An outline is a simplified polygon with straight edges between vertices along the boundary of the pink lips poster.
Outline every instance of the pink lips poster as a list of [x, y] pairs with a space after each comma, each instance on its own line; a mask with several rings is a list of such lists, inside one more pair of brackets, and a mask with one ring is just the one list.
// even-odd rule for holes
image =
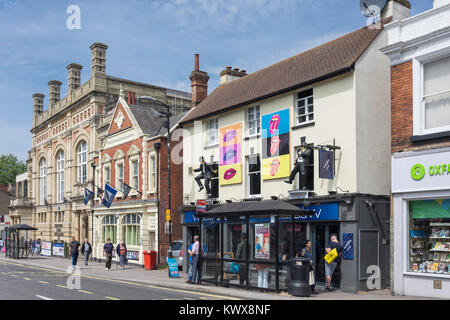
[[219, 181], [220, 185], [229, 185], [242, 183], [241, 165], [242, 157], [241, 153], [242, 145], [242, 126], [241, 122], [236, 124], [225, 127], [219, 129]]

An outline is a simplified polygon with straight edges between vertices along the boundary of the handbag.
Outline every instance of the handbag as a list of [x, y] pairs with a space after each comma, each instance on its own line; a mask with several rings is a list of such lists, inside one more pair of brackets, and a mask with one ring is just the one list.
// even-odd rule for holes
[[334, 248], [334, 249], [330, 251], [330, 252], [326, 254], [324, 258], [328, 264], [332, 264], [330, 263], [332, 262], [337, 258], [338, 254], [336, 248]]

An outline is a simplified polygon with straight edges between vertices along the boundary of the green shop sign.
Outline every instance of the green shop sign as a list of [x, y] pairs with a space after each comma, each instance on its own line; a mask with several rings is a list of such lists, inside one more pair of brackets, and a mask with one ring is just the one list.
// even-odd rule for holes
[[427, 170], [425, 168], [422, 164], [415, 164], [411, 169], [411, 171], [410, 171], [412, 179], [418, 181], [424, 178], [426, 171], [428, 171], [429, 176], [434, 177], [432, 176], [437, 176], [449, 174], [450, 172], [450, 164], [437, 165], [433, 165], [429, 166]]

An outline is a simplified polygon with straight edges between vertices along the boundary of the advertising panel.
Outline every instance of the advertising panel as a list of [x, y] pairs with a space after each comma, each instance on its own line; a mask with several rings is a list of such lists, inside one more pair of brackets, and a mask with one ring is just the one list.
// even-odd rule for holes
[[262, 179], [266, 180], [284, 178], [289, 176], [291, 171], [290, 168], [290, 130], [289, 109], [285, 109], [277, 112], [265, 115], [262, 118]]
[[219, 129], [219, 181], [220, 185], [229, 185], [242, 183], [242, 126], [241, 122], [236, 124], [225, 127]]
[[50, 242], [41, 242], [41, 255], [44, 256], [51, 256], [52, 252], [52, 243]]
[[53, 245], [52, 252], [54, 256], [59, 256], [64, 257], [64, 244], [62, 243], [54, 243]]
[[270, 259], [270, 226], [269, 222], [264, 224], [255, 224], [255, 258], [258, 259]]

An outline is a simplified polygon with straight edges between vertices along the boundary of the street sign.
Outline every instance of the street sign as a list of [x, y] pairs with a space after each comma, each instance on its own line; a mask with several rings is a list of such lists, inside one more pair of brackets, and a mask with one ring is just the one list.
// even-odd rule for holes
[[166, 212], [166, 221], [170, 221], [171, 219], [170, 209], [167, 209]]
[[197, 204], [196, 209], [197, 213], [202, 213], [206, 212], [206, 200], [197, 200]]

